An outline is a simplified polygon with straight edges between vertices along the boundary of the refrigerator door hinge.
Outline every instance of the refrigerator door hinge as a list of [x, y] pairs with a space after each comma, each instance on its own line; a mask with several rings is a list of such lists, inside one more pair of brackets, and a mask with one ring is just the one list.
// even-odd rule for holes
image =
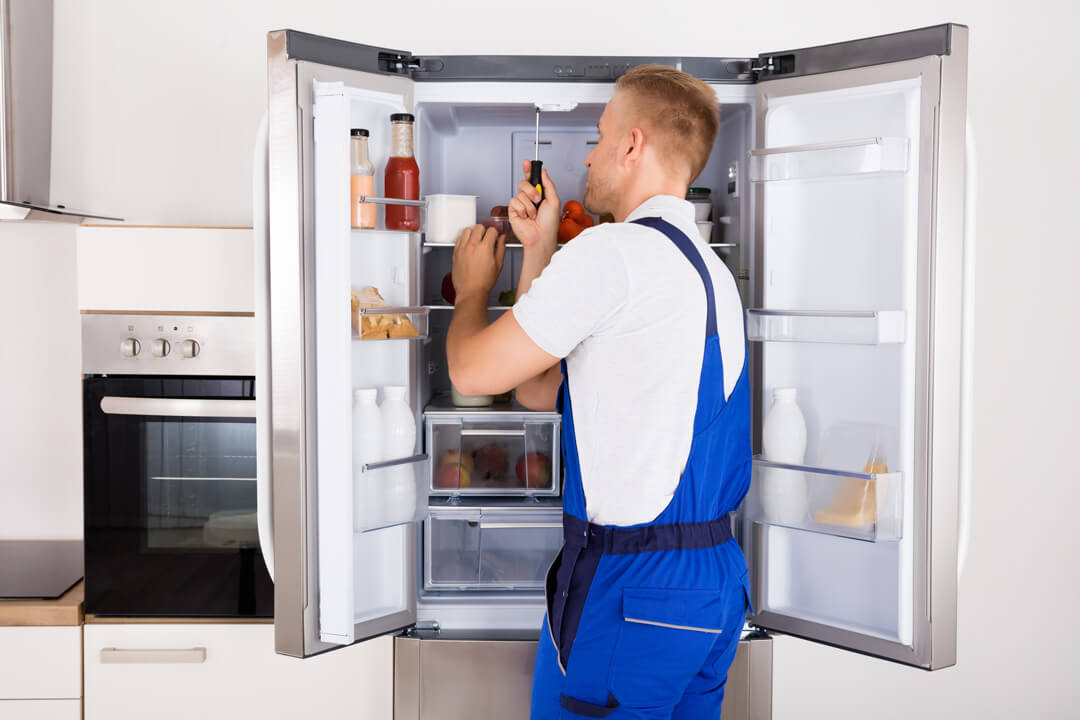
[[426, 58], [390, 51], [379, 52], [379, 67], [381, 71], [394, 74], [408, 76], [441, 72], [445, 66], [444, 62], [438, 58]]
[[380, 71], [399, 75], [410, 76], [417, 72], [440, 72], [445, 64], [437, 58], [426, 59], [392, 51], [381, 51], [378, 57]]
[[778, 55], [763, 55], [750, 62], [749, 73], [753, 75], [755, 81], [784, 75], [792, 73], [795, 67], [795, 54], [780, 54]]
[[403, 635], [408, 636], [414, 635], [418, 632], [439, 632], [441, 628], [439, 622], [436, 620], [431, 620], [429, 621], [419, 621], [413, 625], [407, 628], [403, 631]]

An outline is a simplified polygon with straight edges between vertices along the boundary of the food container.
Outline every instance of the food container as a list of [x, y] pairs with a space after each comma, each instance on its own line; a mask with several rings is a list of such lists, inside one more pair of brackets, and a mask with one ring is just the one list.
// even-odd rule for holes
[[699, 221], [695, 223], [702, 238], [705, 243], [710, 243], [712, 236], [713, 222], [709, 221]]
[[477, 223], [482, 225], [486, 228], [495, 228], [500, 235], [504, 235], [507, 243], [517, 242], [508, 217], [504, 216], [485, 216], [477, 218]]
[[686, 195], [686, 199], [693, 204], [695, 212], [695, 221], [701, 221], [710, 220], [712, 211], [711, 189], [702, 187], [690, 187]]
[[470, 396], [460, 393], [451, 382], [451, 399], [454, 406], [459, 407], [484, 407], [492, 405], [494, 401], [494, 396], [490, 395], [476, 395]]
[[427, 203], [426, 242], [430, 244], [454, 244], [461, 230], [476, 224], [476, 210], [477, 196], [465, 195], [433, 194], [426, 197]]

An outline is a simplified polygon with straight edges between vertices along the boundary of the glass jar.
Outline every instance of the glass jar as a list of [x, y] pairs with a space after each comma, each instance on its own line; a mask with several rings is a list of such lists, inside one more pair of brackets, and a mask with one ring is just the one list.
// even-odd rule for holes
[[[413, 149], [413, 132], [414, 116], [407, 113], [391, 114], [392, 133], [390, 158], [387, 163], [385, 174], [385, 197], [410, 200], [419, 200], [419, 172]], [[420, 207], [387, 204], [385, 216], [385, 225], [388, 230], [397, 230], [420, 231]]]
[[376, 206], [372, 203], [359, 203], [359, 197], [371, 197], [375, 195], [374, 180], [374, 166], [370, 160], [368, 142], [369, 130], [360, 128], [353, 128], [350, 132], [350, 187], [351, 227], [356, 228], [371, 229], [376, 227]]

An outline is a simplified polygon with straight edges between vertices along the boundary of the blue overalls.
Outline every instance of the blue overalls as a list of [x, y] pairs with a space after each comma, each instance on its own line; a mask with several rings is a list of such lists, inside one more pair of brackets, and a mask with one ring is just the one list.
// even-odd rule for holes
[[746, 361], [731, 396], [725, 400], [721, 350], [717, 330], [713, 284], [703, 259], [687, 235], [660, 218], [644, 218], [634, 222], [659, 230], [670, 239], [699, 273], [706, 292], [707, 312], [703, 358], [689, 457], [671, 502], [653, 522], [634, 526], [601, 526], [588, 523], [565, 360], [559, 398], [564, 469], [564, 546], [547, 573], [547, 612], [538, 647], [532, 694], [532, 718], [610, 718], [614, 720], [633, 718], [719, 718], [726, 677], [745, 620], [749, 596], [747, 570], [741, 548], [732, 539], [729, 513], [736, 509], [749, 488], [751, 475], [750, 392]]

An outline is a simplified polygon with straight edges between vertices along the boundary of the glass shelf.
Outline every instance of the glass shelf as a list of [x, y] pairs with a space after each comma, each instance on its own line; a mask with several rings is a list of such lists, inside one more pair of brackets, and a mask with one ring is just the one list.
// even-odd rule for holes
[[835, 177], [903, 173], [908, 170], [908, 139], [904, 137], [874, 137], [844, 141], [783, 147], [755, 149], [750, 151], [750, 179], [754, 182], [813, 179]]
[[[450, 305], [429, 305], [425, 307], [432, 311], [450, 311], [454, 310], [454, 306]], [[489, 305], [487, 309], [490, 311], [504, 311], [512, 309], [512, 306], [493, 305]]]
[[755, 342], [806, 342], [868, 345], [904, 343], [906, 329], [906, 313], [902, 311], [868, 311], [862, 312], [830, 311], [799, 311], [764, 309], [748, 309], [746, 326], [748, 340]]
[[393, 307], [359, 308], [352, 312], [352, 335], [354, 340], [366, 342], [385, 340], [426, 340], [428, 336], [428, 308], [421, 306], [416, 307]]
[[744, 506], [747, 518], [754, 522], [872, 542], [899, 540], [902, 536], [903, 514], [902, 472], [855, 472], [769, 462], [758, 456], [754, 458], [754, 473], [751, 491]]

